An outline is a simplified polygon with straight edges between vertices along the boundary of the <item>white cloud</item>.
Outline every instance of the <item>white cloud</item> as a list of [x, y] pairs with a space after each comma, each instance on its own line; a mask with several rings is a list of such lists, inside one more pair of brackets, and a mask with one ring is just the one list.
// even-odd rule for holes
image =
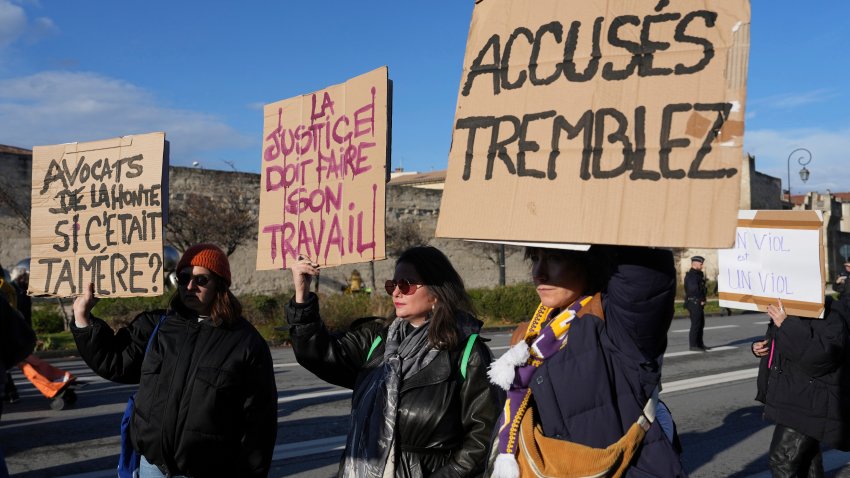
[[19, 78], [0, 79], [0, 144], [29, 148], [33, 146], [102, 139], [130, 134], [165, 131], [171, 143], [171, 156], [173, 164], [186, 164], [206, 152], [226, 148], [242, 148], [253, 145], [252, 139], [236, 131], [221, 118], [205, 113], [172, 108], [162, 105], [149, 91], [127, 82], [93, 73], [52, 71]]
[[808, 182], [803, 183], [799, 176], [801, 166], [798, 161], [799, 155], [794, 155], [790, 161], [791, 186], [794, 194], [812, 191], [824, 192], [828, 189], [833, 192], [850, 192], [850, 128], [839, 128], [833, 130], [809, 129], [772, 130], [768, 129], [747, 131], [745, 135], [745, 151], [756, 156], [756, 170], [782, 179], [783, 188], [787, 188], [789, 156], [796, 148], [807, 148], [812, 154], [811, 162], [805, 166], [811, 173]]
[[40, 17], [35, 19], [34, 19], [29, 28], [28, 33], [28, 40], [34, 42], [50, 35], [58, 33], [59, 29], [50, 18], [44, 17]]
[[18, 5], [14, 4], [7, 0], [0, 0], [0, 49], [6, 48], [13, 43], [26, 31], [27, 23], [27, 16], [24, 10]]
[[749, 104], [754, 107], [761, 107], [775, 109], [790, 109], [812, 104], [825, 102], [839, 96], [837, 91], [830, 89], [819, 89], [811, 91], [788, 93], [752, 99]]

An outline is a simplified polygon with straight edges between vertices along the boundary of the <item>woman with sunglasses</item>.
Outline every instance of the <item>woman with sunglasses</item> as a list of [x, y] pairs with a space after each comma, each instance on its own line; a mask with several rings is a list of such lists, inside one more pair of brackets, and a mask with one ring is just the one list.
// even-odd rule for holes
[[477, 335], [482, 323], [473, 317], [471, 301], [460, 277], [444, 254], [434, 247], [414, 247], [402, 253], [396, 263], [394, 278], [386, 282], [386, 290], [393, 298], [395, 317], [387, 322], [375, 317], [356, 320], [348, 332], [340, 336], [330, 335], [319, 317], [318, 297], [308, 291], [311, 278], [319, 272], [317, 266], [307, 260], [298, 261], [292, 268], [296, 295], [286, 308], [294, 352], [299, 363], [325, 381], [354, 390], [350, 427], [339, 471], [339, 477], [463, 477], [480, 475], [483, 469], [488, 441], [497, 413], [497, 399], [487, 381], [486, 372], [491, 360], [490, 350]]
[[95, 303], [93, 284], [75, 300], [72, 332], [81, 355], [94, 372], [108, 380], [139, 385], [130, 426], [130, 436], [136, 451], [141, 454], [140, 478], [189, 476], [196, 477], [226, 476], [241, 477], [264, 477], [268, 475], [277, 431], [277, 395], [271, 355], [265, 340], [242, 315], [241, 303], [230, 291], [231, 277], [228, 259], [221, 249], [211, 244], [199, 244], [189, 248], [177, 263], [178, 285], [167, 310], [142, 312], [129, 325], [114, 332], [106, 322], [90, 315]]
[[672, 253], [668, 250], [633, 247], [593, 246], [586, 251], [531, 247], [526, 250], [540, 303], [530, 322], [520, 327], [514, 335], [516, 344], [493, 364], [489, 373], [493, 383], [506, 390], [507, 399], [498, 424], [497, 456], [491, 469], [493, 478], [515, 478], [536, 472], [548, 476], [685, 477], [679, 457], [675, 429], [668, 408], [658, 401], [662, 359], [667, 343], [667, 331], [672, 320], [676, 285]]

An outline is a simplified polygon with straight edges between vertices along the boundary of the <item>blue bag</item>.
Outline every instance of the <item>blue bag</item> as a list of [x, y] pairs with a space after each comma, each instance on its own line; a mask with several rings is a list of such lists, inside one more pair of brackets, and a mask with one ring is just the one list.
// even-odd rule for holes
[[[121, 421], [120, 430], [121, 446], [118, 467], [117, 469], [119, 478], [138, 478], [141, 456], [134, 448], [130, 439], [129, 430], [134, 409], [135, 399], [135, 391], [129, 398], [123, 415]], [[149, 349], [153, 339], [161, 324], [165, 319], [167, 315], [163, 314], [153, 331], [146, 346], [145, 355]]]

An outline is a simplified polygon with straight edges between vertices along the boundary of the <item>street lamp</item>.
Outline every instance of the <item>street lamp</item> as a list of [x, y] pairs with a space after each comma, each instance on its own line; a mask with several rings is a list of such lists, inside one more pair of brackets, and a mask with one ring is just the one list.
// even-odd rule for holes
[[802, 168], [799, 173], [801, 179], [804, 183], [809, 179], [810, 171], [804, 166], [811, 162], [812, 158], [812, 154], [807, 148], [797, 148], [789, 154], [787, 163], [788, 183], [787, 182], [788, 190], [788, 201], [791, 202], [790, 161], [798, 153], [797, 159]]

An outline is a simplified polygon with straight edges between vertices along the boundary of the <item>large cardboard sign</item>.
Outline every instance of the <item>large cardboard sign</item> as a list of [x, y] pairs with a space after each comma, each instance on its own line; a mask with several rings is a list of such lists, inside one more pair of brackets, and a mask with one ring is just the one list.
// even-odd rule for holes
[[167, 151], [164, 133], [158, 132], [83, 143], [38, 146], [33, 149], [33, 169], [31, 239], [31, 274], [28, 291], [31, 295], [66, 297], [82, 294], [89, 283], [94, 283], [96, 296], [122, 297], [159, 295], [163, 293], [163, 242], [164, 220], [163, 211], [167, 211], [168, 192], [163, 180], [167, 175]]
[[475, 4], [464, 60], [446, 182], [437, 230], [439, 237], [526, 242], [600, 243], [681, 247], [729, 247], [732, 243], [739, 200], [750, 12], [748, 0], [700, 0], [629, 2], [610, 0], [483, 0]]
[[335, 265], [385, 259], [385, 191], [389, 146], [389, 89], [387, 68], [383, 67], [342, 83], [310, 94], [269, 104], [264, 107], [264, 141], [262, 160], [257, 265], [257, 270], [282, 269], [302, 255], [322, 265]]
[[719, 267], [718, 290], [721, 307], [765, 311], [767, 306], [781, 300], [788, 314], [807, 317], [823, 317], [825, 288], [823, 217], [821, 211], [761, 211], [740, 211], [733, 249], [718, 250]]

